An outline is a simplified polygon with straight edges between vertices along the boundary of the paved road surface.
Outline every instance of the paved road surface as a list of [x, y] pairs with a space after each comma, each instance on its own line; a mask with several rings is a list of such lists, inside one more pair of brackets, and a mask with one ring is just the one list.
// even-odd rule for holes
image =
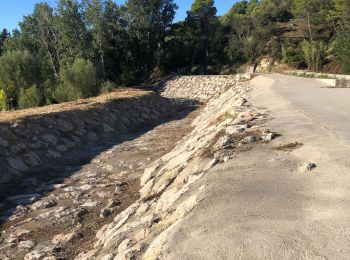
[[297, 108], [307, 114], [318, 123], [335, 133], [350, 145], [350, 89], [340, 88], [333, 89], [325, 87], [325, 84], [314, 79], [310, 79], [288, 76], [277, 74], [269, 75], [267, 77], [275, 81], [271, 87], [273, 91], [289, 101]]
[[[329, 89], [315, 80], [273, 74], [256, 77], [253, 81], [255, 88], [251, 97], [254, 105], [265, 109], [273, 117], [268, 128], [282, 135], [269, 145], [260, 145], [245, 153], [240, 154], [234, 159], [216, 167], [199, 182], [198, 186], [207, 185], [205, 194], [196, 209], [189, 215], [171, 232], [168, 243], [163, 251], [163, 259], [350, 259], [350, 134], [350, 89]], [[274, 147], [296, 141], [305, 144], [292, 152], [276, 151]], [[302, 163], [315, 162], [318, 168], [311, 172], [301, 172], [297, 169]]]

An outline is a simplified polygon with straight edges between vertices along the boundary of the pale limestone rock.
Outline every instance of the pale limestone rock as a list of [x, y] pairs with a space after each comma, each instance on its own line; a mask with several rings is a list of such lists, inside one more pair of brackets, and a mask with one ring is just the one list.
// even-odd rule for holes
[[146, 183], [140, 190], [139, 193], [140, 193], [140, 197], [143, 198], [144, 198], [150, 195], [152, 190], [152, 188], [154, 184], [154, 179], [152, 179]]
[[244, 132], [246, 129], [247, 131], [248, 126], [246, 125], [231, 125], [233, 126], [228, 126], [225, 131], [226, 131], [226, 134], [231, 135]]
[[37, 210], [42, 209], [55, 207], [57, 204], [57, 202], [55, 200], [51, 199], [43, 199], [45, 200], [41, 200], [34, 203], [31, 207], [32, 209]]
[[31, 234], [32, 232], [31, 230], [25, 229], [20, 227], [18, 228], [17, 228], [11, 232], [10, 237], [13, 238], [20, 238], [27, 235]]
[[300, 166], [298, 170], [303, 173], [309, 172], [315, 169], [318, 166], [314, 163], [304, 163], [304, 164]]
[[103, 260], [113, 260], [115, 256], [116, 255], [110, 254], [108, 254], [104, 256], [100, 259]]
[[46, 254], [45, 252], [37, 250], [35, 250], [31, 252], [26, 254], [24, 258], [24, 260], [40, 260], [44, 258]]
[[96, 201], [94, 201], [88, 200], [90, 201], [86, 201], [83, 205], [82, 203], [81, 207], [86, 208], [94, 208], [98, 206], [99, 206], [100, 203]]
[[136, 241], [128, 238], [128, 239], [123, 240], [119, 245], [118, 248], [118, 254], [121, 254], [129, 248], [135, 245], [136, 243]]
[[265, 136], [263, 136], [263, 140], [266, 141], [270, 141], [274, 139], [275, 138], [275, 134], [273, 133], [269, 133]]
[[89, 184], [87, 184], [85, 185], [80, 186], [79, 185], [78, 190], [84, 191], [88, 191], [94, 188], [94, 186]]
[[82, 234], [77, 231], [73, 231], [72, 233], [66, 234], [61, 234], [54, 236], [53, 240], [52, 241], [53, 244], [58, 245], [58, 244], [63, 245], [67, 244], [68, 242], [74, 239], [82, 237]]
[[158, 163], [146, 169], [145, 170], [143, 175], [141, 176], [140, 181], [140, 185], [143, 186], [152, 178], [152, 175], [156, 175], [153, 173], [161, 166]]
[[34, 248], [35, 244], [34, 242], [29, 240], [24, 240], [26, 241], [21, 241], [18, 245], [19, 248], [30, 250]]

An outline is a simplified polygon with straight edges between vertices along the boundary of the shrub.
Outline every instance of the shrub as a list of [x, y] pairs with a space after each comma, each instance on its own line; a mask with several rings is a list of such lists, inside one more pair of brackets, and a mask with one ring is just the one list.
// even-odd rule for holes
[[71, 86], [63, 84], [59, 84], [56, 88], [54, 96], [56, 101], [60, 103], [65, 102], [72, 101], [77, 99], [80, 98], [80, 94]]
[[40, 105], [40, 94], [38, 89], [36, 85], [34, 85], [29, 88], [25, 89], [24, 88], [20, 89], [19, 97], [18, 100], [18, 104], [21, 109], [36, 107]]
[[301, 45], [304, 55], [305, 60], [308, 65], [308, 69], [314, 71], [318, 72], [322, 65], [325, 58], [327, 49], [325, 44], [323, 42], [319, 41], [308, 41], [304, 40]]
[[96, 70], [93, 64], [89, 61], [79, 58], [74, 61], [72, 65], [69, 65], [62, 69], [60, 73], [60, 76], [63, 86], [60, 87], [63, 88], [57, 91], [59, 92], [65, 89], [68, 95], [68, 100], [71, 100], [79, 98], [88, 98], [98, 94], [99, 92], [99, 88], [97, 82], [97, 77]]
[[38, 83], [40, 76], [39, 69], [39, 65], [31, 54], [27, 51], [19, 51], [11, 51], [4, 53], [4, 55], [0, 57], [0, 85], [4, 93], [5, 99], [5, 109], [17, 107], [18, 101], [18, 97], [20, 89], [28, 87]]
[[305, 64], [304, 60], [304, 56], [302, 52], [299, 48], [297, 48], [290, 46], [284, 46], [282, 43], [281, 47], [282, 55], [282, 61], [292, 67], [296, 68], [300, 68], [304, 66]]
[[3, 90], [0, 90], [0, 111], [5, 109], [5, 94]]
[[226, 47], [225, 51], [228, 57], [232, 64], [241, 64], [247, 61], [244, 53], [244, 48], [243, 50], [242, 44], [239, 40], [232, 38], [229, 42], [227, 47]]
[[110, 81], [108, 81], [104, 82], [101, 86], [101, 93], [105, 94], [108, 93], [112, 92], [117, 87], [116, 84]]
[[42, 93], [44, 100], [45, 104], [48, 105], [55, 103], [57, 103], [57, 101], [55, 98], [55, 91], [57, 86], [55, 82], [51, 79], [47, 79], [42, 85]]

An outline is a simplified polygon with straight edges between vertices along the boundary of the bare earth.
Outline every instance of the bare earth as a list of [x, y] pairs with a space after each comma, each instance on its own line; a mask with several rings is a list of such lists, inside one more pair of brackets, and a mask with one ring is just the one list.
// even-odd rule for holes
[[[349, 143], [350, 91], [346, 89], [329, 89], [315, 80], [273, 74], [256, 77], [253, 81], [254, 89], [251, 98], [254, 105], [267, 110], [273, 118], [268, 128], [281, 135], [268, 145], [256, 145], [252, 150], [237, 154], [234, 159], [216, 167], [195, 185], [207, 185], [206, 191], [197, 207], [171, 232], [166, 246], [162, 253], [165, 259], [349, 259], [350, 251], [350, 160], [350, 150]], [[304, 172], [297, 169], [304, 163], [315, 163], [318, 167], [312, 171]], [[284, 145], [284, 149], [275, 149]]]
[[152, 93], [147, 91], [137, 89], [127, 88], [120, 88], [113, 92], [95, 97], [87, 99], [82, 99], [77, 101], [67, 102], [61, 104], [57, 104], [36, 108], [5, 112], [0, 112], [0, 123], [15, 120], [21, 119], [27, 117], [42, 116], [46, 114], [49, 114], [74, 110], [88, 110], [98, 106], [100, 102], [101, 103], [105, 103], [111, 100], [115, 100], [131, 98], [135, 98]]

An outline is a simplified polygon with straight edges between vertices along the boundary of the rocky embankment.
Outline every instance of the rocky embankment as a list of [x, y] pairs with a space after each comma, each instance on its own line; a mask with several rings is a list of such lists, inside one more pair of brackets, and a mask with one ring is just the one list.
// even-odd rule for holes
[[96, 143], [107, 135], [119, 135], [145, 124], [154, 124], [167, 116], [174, 114], [173, 106], [166, 100], [151, 92], [135, 90], [120, 91], [93, 99], [46, 107], [45, 108], [0, 114], [0, 183], [1, 187], [0, 196], [13, 181], [21, 178], [38, 167], [62, 156], [69, 151], [85, 144]]
[[[248, 103], [246, 98], [250, 88], [249, 82], [237, 82], [233, 76], [227, 84], [227, 77], [215, 77], [205, 78], [205, 83], [200, 84], [202, 77], [188, 77], [181, 80], [180, 86], [175, 84], [179, 79], [165, 87], [162, 94], [169, 95], [176, 87], [188, 99], [196, 99], [199, 92], [205, 100], [206, 90], [198, 90], [202, 86], [209, 86], [214, 82], [223, 81], [224, 85], [220, 94], [215, 93], [209, 100], [201, 114], [192, 122], [193, 130], [181, 140], [173, 150], [152, 163], [144, 172], [140, 180], [140, 198], [115, 218], [112, 223], [105, 225], [97, 234], [94, 249], [84, 254], [80, 254], [78, 259], [161, 259], [162, 246], [166, 242], [168, 233], [177, 225], [181, 225], [181, 221], [198, 203], [200, 193], [205, 191], [205, 185], [197, 190], [191, 189], [192, 185], [206, 174], [214, 165], [227, 161], [237, 149], [244, 149], [245, 146], [258, 141], [270, 141], [274, 135], [260, 126], [266, 121], [266, 115], [262, 114]], [[191, 89], [198, 91], [191, 97]]]
[[[5, 135], [3, 149], [5, 161], [2, 166], [11, 173], [25, 180], [23, 184], [17, 187], [17, 195], [6, 196], [0, 206], [3, 223], [0, 239], [0, 259], [159, 259], [168, 234], [199, 202], [201, 193], [205, 192], [206, 186], [194, 190], [194, 184], [206, 175], [214, 165], [228, 161], [237, 152], [248, 149], [255, 142], [265, 142], [273, 139], [273, 134], [262, 127], [266, 120], [266, 116], [253, 107], [247, 99], [251, 87], [249, 82], [234, 76], [197, 76], [173, 78], [164, 83], [159, 90], [163, 98], [153, 93], [138, 91], [125, 94], [124, 98], [118, 98], [112, 95], [109, 99], [85, 101], [69, 104], [65, 111], [47, 113], [27, 112], [24, 116], [16, 115], [12, 121], [11, 116], [3, 124], [8, 124], [9, 132]], [[151, 130], [139, 127], [157, 122], [171, 113], [173, 117]], [[180, 110], [177, 103], [186, 104], [205, 103], [201, 108]], [[36, 153], [41, 162], [41, 166], [31, 165], [28, 160], [28, 153]], [[8, 159], [20, 162], [21, 169], [15, 164], [11, 165]], [[12, 149], [21, 143], [23, 148], [20, 152]]]
[[161, 95], [178, 104], [195, 105], [199, 103], [204, 103], [208, 102], [211, 98], [218, 98], [220, 94], [227, 90], [231, 87], [235, 85], [237, 81], [249, 79], [250, 75], [238, 75], [240, 74], [234, 76], [230, 75], [222, 75], [218, 76], [214, 75], [200, 76], [175, 76], [168, 78], [164, 81], [158, 84], [155, 90], [161, 94]]

